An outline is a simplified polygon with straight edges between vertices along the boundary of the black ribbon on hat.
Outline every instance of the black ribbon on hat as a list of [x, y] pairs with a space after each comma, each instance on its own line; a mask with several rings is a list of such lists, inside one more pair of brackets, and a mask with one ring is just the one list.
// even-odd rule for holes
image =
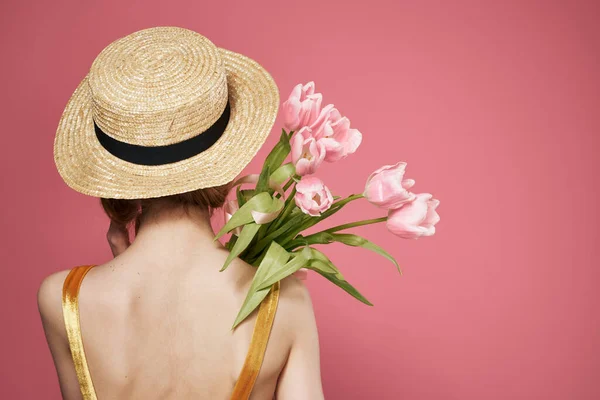
[[190, 138], [180, 142], [162, 146], [144, 146], [132, 144], [120, 141], [108, 135], [94, 122], [95, 133], [101, 145], [108, 151], [115, 156], [125, 161], [142, 165], [162, 165], [184, 160], [200, 153], [208, 149], [221, 137], [227, 126], [230, 118], [230, 104], [228, 102], [223, 112], [216, 122], [206, 130]]

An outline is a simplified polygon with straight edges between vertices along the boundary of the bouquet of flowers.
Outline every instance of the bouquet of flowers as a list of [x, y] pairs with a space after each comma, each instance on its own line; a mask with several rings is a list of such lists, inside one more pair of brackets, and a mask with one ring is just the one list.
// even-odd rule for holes
[[[400, 270], [397, 262], [388, 252], [365, 238], [352, 234], [339, 232], [358, 226], [383, 222], [391, 232], [403, 238], [417, 238], [435, 234], [435, 225], [440, 219], [436, 211], [439, 201], [427, 193], [415, 194], [410, 191], [416, 181], [404, 178], [406, 162], [381, 167], [370, 175], [362, 193], [342, 198], [333, 196], [323, 181], [314, 175], [324, 162], [336, 162], [355, 152], [362, 141], [362, 134], [356, 129], [351, 128], [349, 119], [345, 117], [331, 104], [321, 107], [322, 95], [315, 92], [314, 82], [296, 85], [282, 107], [284, 123], [280, 139], [266, 158], [260, 174], [244, 176], [234, 182], [236, 200], [229, 200], [225, 206], [225, 224], [214, 240], [228, 233], [233, 233], [226, 245], [230, 253], [221, 270], [225, 270], [234, 258], [238, 257], [258, 268], [244, 302], [233, 325], [232, 330], [257, 308], [275, 283], [303, 268], [315, 271], [363, 303], [373, 305], [350, 284], [327, 256], [312, 245], [336, 242], [365, 248], [386, 257]], [[386, 211], [386, 215], [380, 218], [351, 222], [306, 235], [301, 233], [340, 211], [346, 204], [362, 198]], [[241, 189], [244, 184], [253, 184], [253, 189]], [[285, 162], [289, 155], [292, 161]]]

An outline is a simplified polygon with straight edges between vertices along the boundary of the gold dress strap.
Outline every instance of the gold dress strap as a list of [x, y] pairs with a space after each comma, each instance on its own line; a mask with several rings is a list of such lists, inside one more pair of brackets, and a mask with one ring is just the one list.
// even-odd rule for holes
[[77, 376], [82, 394], [84, 400], [96, 400], [97, 398], [87, 363], [81, 334], [79, 314], [78, 295], [82, 280], [89, 271], [95, 265], [86, 265], [72, 268], [64, 282], [63, 288], [62, 301], [63, 315], [69, 344]]
[[264, 357], [270, 334], [278, 304], [280, 288], [280, 283], [278, 280], [271, 288], [267, 296], [260, 304], [258, 313], [249, 349], [241, 372], [235, 385], [231, 400], [247, 400], [251, 393], [263, 362]]

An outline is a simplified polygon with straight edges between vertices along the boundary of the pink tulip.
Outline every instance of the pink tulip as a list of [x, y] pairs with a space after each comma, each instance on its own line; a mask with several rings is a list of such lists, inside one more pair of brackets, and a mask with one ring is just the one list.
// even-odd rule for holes
[[299, 84], [295, 86], [287, 100], [282, 105], [282, 111], [284, 118], [284, 127], [289, 131], [295, 131], [305, 126], [310, 126], [317, 118], [321, 110], [322, 95], [319, 93], [314, 93], [315, 85], [312, 81], [304, 85]]
[[334, 106], [333, 104], [328, 104], [320, 110], [317, 118], [311, 123], [310, 127], [314, 137], [317, 139], [327, 136], [331, 136], [332, 132], [330, 127], [331, 123], [336, 121], [342, 118], [342, 117], [338, 110]]
[[318, 216], [329, 208], [333, 202], [333, 198], [329, 190], [320, 179], [313, 176], [303, 176], [296, 186], [295, 203], [304, 213], [313, 216]]
[[292, 162], [295, 166], [297, 175], [302, 176], [312, 174], [315, 172], [322, 162], [326, 154], [326, 152], [324, 144], [315, 140], [315, 139], [311, 134], [310, 128], [304, 127], [295, 133], [291, 140], [291, 154]]
[[407, 164], [403, 161], [396, 164], [384, 166], [378, 169], [369, 176], [363, 193], [366, 199], [371, 203], [379, 207], [387, 209], [395, 209], [400, 207], [406, 203], [411, 202], [415, 199], [415, 195], [407, 190], [414, 186], [415, 181], [411, 179], [404, 179], [405, 168]]
[[[227, 200], [224, 206], [223, 207], [225, 224], [230, 220], [233, 215], [239, 208], [239, 206], [237, 200]], [[233, 230], [233, 234], [238, 235], [241, 233], [242, 227], [237, 227]]]
[[320, 115], [311, 126], [314, 138], [325, 145], [326, 152], [325, 161], [330, 162], [338, 161], [355, 152], [362, 140], [362, 134], [356, 129], [350, 128], [350, 122], [347, 117], [343, 117], [333, 105], [329, 104], [322, 109]]
[[387, 228], [394, 234], [407, 239], [416, 239], [422, 236], [432, 236], [435, 232], [435, 224], [441, 219], [435, 210], [440, 203], [438, 199], [433, 199], [431, 194], [426, 193], [424, 194], [417, 194], [414, 201], [404, 204], [401, 208], [389, 210], [387, 223]]

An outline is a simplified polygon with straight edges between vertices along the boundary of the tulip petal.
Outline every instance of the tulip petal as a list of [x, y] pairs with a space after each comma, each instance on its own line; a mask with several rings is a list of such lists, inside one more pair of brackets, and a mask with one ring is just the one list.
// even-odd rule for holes
[[297, 193], [311, 193], [320, 191], [323, 187], [323, 182], [319, 178], [308, 176], [309, 177], [304, 177], [297, 183], [296, 187]]
[[348, 136], [346, 142], [346, 155], [354, 153], [360, 145], [362, 141], [362, 135], [360, 131], [356, 129], [349, 129], [348, 134]]
[[438, 213], [434, 210], [438, 207], [440, 203], [439, 200], [435, 199], [431, 199], [428, 203], [428, 209], [427, 214], [424, 221], [423, 222], [423, 226], [432, 227], [440, 221], [440, 217]]
[[314, 81], [311, 81], [302, 86], [302, 91], [306, 96], [313, 95], [315, 90], [315, 85]]
[[325, 149], [325, 154], [324, 161], [329, 162], [334, 162], [338, 161], [343, 158], [344, 148], [342, 144], [332, 138], [323, 138], [318, 140], [324, 145]]
[[[350, 128], [350, 120], [346, 117], [341, 117], [338, 110], [337, 109], [335, 110], [336, 114], [336, 115], [339, 119], [334, 120], [331, 125], [335, 133], [343, 133], [347, 132]], [[330, 119], [333, 120], [334, 116], [330, 114]], [[333, 115], [333, 111], [332, 109], [332, 113]]]
[[408, 203], [397, 209], [390, 210], [388, 214], [387, 227], [391, 232], [403, 238], [411, 238], [415, 239], [422, 236], [430, 236], [435, 233], [435, 229], [434, 225], [439, 221], [439, 215], [434, 211], [439, 201], [432, 199], [432, 195], [427, 193], [416, 194], [414, 201]]
[[323, 131], [325, 125], [328, 125], [328, 120], [330, 115], [335, 108], [333, 104], [329, 104], [322, 108], [317, 118], [310, 126], [311, 129], [315, 138], [319, 139], [324, 136]]
[[302, 84], [299, 84], [295, 85], [291, 92], [289, 96], [289, 99], [295, 99], [300, 100], [303, 88], [303, 86]]
[[304, 121], [307, 128], [314, 121], [317, 119], [321, 110], [322, 99], [322, 95], [320, 93], [315, 93], [306, 97], [312, 102], [312, 108], [311, 106], [309, 112], [306, 116], [307, 119]]
[[302, 106], [299, 100], [294, 98], [291, 98], [282, 104], [282, 112], [284, 120], [284, 126], [289, 130], [293, 130], [297, 129], [300, 121], [300, 114]]
[[298, 160], [302, 158], [302, 152], [303, 148], [304, 138], [300, 131], [295, 132], [290, 141], [291, 149], [291, 155], [292, 163], [297, 164]]
[[405, 179], [403, 180], [402, 181], [402, 185], [404, 189], [409, 189], [413, 187], [415, 183], [415, 180], [411, 179]]
[[251, 214], [256, 224], [265, 224], [270, 222], [277, 218], [278, 214], [279, 216], [279, 211], [270, 212], [266, 213], [252, 210]]
[[302, 158], [297, 161], [295, 168], [296, 166], [296, 171], [297, 175], [302, 176], [309, 174], [310, 174], [310, 163], [306, 158]]

